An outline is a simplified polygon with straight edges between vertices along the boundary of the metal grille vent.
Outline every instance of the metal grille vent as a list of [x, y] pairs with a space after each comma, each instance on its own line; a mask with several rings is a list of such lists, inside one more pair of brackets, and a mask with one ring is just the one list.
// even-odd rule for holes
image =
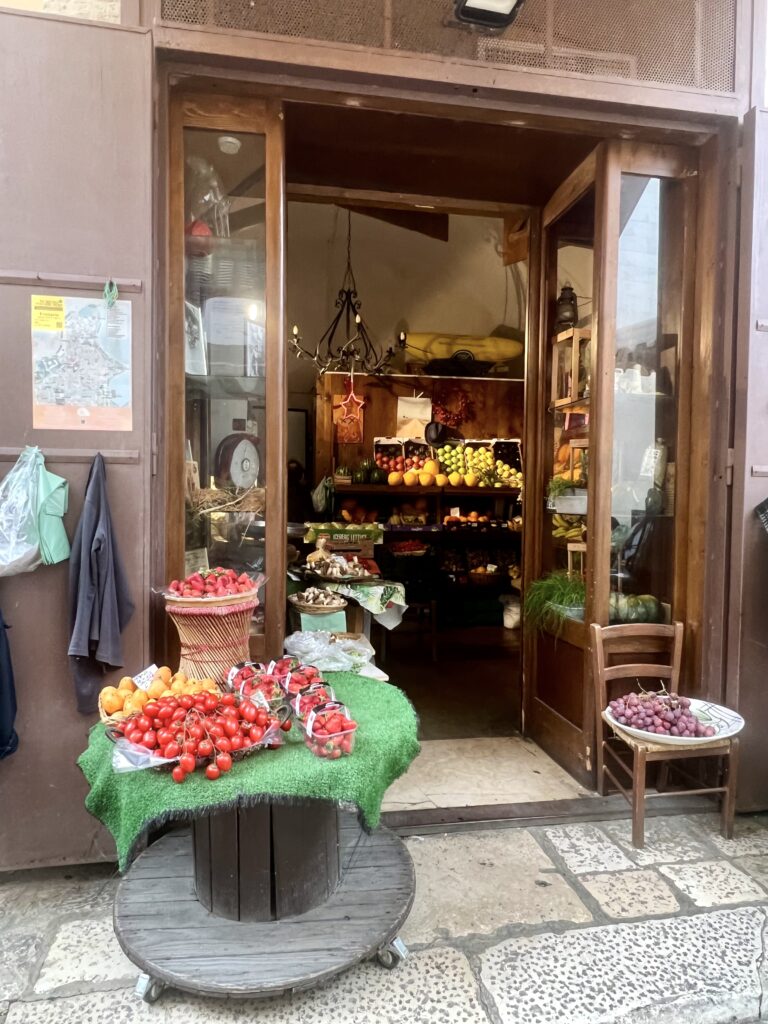
[[593, 77], [696, 88], [700, 90], [727, 93], [734, 92], [736, 0], [528, 0], [514, 24], [501, 35], [488, 35], [457, 27], [452, 18], [453, 0], [161, 0], [162, 21], [346, 44], [416, 56], [436, 55], [487, 66], [558, 70]]

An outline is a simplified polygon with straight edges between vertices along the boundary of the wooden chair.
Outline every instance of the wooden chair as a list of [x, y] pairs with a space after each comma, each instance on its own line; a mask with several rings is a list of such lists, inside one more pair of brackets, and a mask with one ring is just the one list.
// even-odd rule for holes
[[[604, 796], [606, 778], [610, 779], [627, 800], [632, 808], [632, 842], [635, 847], [642, 848], [644, 844], [645, 799], [663, 795], [678, 796], [722, 794], [721, 831], [724, 838], [731, 838], [733, 833], [739, 743], [737, 738], [705, 740], [684, 747], [656, 744], [651, 733], [646, 743], [607, 723], [604, 713], [610, 699], [620, 695], [613, 684], [623, 680], [622, 694], [641, 686], [650, 690], [654, 680], [662, 681], [670, 693], [678, 690], [682, 658], [683, 623], [669, 625], [632, 624], [603, 627], [591, 624], [591, 646], [596, 718], [596, 759], [598, 792]], [[695, 778], [675, 764], [676, 771], [696, 787], [665, 794], [670, 764], [681, 760], [705, 757], [721, 757], [724, 776], [719, 786], [700, 786]], [[646, 793], [646, 770], [648, 762], [660, 762], [656, 793]], [[631, 790], [622, 784], [614, 773], [614, 767], [630, 778]], [[628, 748], [631, 754], [631, 768], [618, 754]], [[666, 655], [664, 662], [648, 660]], [[625, 663], [614, 663], [614, 658], [621, 658]]]

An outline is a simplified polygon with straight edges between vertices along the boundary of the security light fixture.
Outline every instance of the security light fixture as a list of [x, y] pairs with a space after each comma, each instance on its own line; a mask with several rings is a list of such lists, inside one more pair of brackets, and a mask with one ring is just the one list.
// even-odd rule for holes
[[460, 21], [492, 29], [500, 29], [508, 27], [513, 22], [526, 0], [455, 0], [456, 6], [456, 17]]

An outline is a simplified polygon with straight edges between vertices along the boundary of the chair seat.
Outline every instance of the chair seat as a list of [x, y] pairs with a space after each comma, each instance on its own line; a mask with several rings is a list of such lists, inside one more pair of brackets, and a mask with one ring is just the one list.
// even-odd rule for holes
[[700, 750], [704, 753], [713, 753], [719, 750], [726, 752], [730, 749], [731, 739], [709, 739], [688, 743], [684, 745], [660, 744], [650, 741], [650, 735], [648, 741], [644, 741], [626, 732], [609, 719], [604, 711], [602, 715], [604, 721], [608, 724], [615, 736], [628, 745], [633, 751], [643, 749], [649, 753], [663, 753], [673, 758], [685, 751]]

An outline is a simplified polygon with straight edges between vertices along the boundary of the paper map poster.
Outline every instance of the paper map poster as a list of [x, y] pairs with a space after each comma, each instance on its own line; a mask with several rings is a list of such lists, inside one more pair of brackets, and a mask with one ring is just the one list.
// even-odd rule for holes
[[132, 376], [131, 357], [132, 341], [131, 302], [118, 300], [109, 308], [103, 299], [41, 295], [31, 295], [31, 329], [33, 364], [33, 427], [37, 429], [132, 430]]

